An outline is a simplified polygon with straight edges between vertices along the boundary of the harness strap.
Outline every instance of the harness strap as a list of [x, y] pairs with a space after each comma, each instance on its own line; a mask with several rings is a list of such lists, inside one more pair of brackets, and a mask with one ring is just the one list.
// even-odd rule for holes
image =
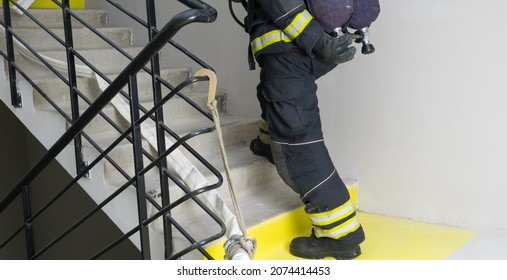
[[[247, 16], [245, 24], [245, 28], [248, 34], [251, 34], [253, 22], [255, 18], [255, 10], [256, 4], [255, 0], [248, 0], [247, 7]], [[248, 50], [248, 57], [249, 69], [251, 70], [255, 70], [255, 61], [251, 45], [249, 43]]]

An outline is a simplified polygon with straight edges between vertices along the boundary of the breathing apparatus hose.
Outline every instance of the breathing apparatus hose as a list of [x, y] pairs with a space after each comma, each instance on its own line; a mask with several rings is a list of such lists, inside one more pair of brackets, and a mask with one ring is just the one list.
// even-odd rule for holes
[[229, 0], [228, 4], [230, 13], [235, 22], [239, 24], [241, 27], [245, 29], [245, 24], [237, 17], [233, 7], [233, 2], [236, 3], [241, 3], [245, 9], [246, 11], [247, 9], [247, 4], [246, 0]]

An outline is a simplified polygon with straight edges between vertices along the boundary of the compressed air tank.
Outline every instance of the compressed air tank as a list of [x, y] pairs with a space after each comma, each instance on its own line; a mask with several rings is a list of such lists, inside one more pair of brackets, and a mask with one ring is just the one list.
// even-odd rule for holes
[[366, 27], [370, 27], [370, 26], [378, 17], [380, 10], [379, 0], [354, 0], [354, 11], [350, 19], [348, 26], [353, 29], [360, 30]]
[[326, 32], [329, 33], [333, 32], [336, 28], [345, 26], [348, 23], [352, 16], [354, 8], [354, 2], [357, 0], [307, 0], [307, 6], [310, 12], [321, 24]]
[[360, 30], [371, 25], [377, 18], [380, 12], [379, 0], [306, 0], [307, 6], [310, 12], [321, 24], [327, 33], [330, 33], [339, 28], [343, 29], [349, 27], [353, 29]]

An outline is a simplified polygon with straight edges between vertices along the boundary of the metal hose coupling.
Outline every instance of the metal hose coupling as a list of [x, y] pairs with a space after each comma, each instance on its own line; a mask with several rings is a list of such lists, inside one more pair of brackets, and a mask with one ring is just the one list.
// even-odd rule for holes
[[369, 27], [365, 27], [358, 30], [352, 34], [349, 33], [349, 32], [347, 28], [338, 27], [333, 30], [330, 34], [330, 36], [334, 37], [338, 37], [342, 36], [346, 34], [350, 34], [351, 37], [354, 42], [362, 44], [362, 48], [361, 51], [363, 54], [370, 54], [374, 52], [375, 52], [375, 48], [373, 44], [371, 43]]
[[238, 235], [233, 235], [226, 241], [224, 245], [225, 253], [224, 260], [253, 260], [253, 256], [254, 256], [257, 245], [257, 243], [255, 239], [251, 237], [246, 237]]
[[375, 52], [375, 48], [373, 44], [371, 43], [370, 38], [370, 34], [368, 26], [363, 28], [359, 30], [358, 30], [353, 34], [357, 36], [355, 40], [356, 43], [361, 43], [363, 44], [362, 49], [362, 53], [365, 54], [370, 54], [374, 52]]

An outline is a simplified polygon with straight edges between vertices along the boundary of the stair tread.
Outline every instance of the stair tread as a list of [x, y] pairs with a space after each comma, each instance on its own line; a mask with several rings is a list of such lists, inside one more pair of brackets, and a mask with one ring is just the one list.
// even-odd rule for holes
[[[127, 65], [132, 61], [127, 57], [121, 53], [114, 49], [108, 48], [99, 48], [97, 49], [90, 49], [78, 50], [77, 53], [85, 59], [99, 71], [105, 74], [118, 73], [124, 70]], [[54, 73], [45, 66], [40, 63], [34, 64], [31, 58], [20, 56], [18, 56], [18, 60], [16, 61], [19, 67], [23, 69], [25, 73], [33, 79], [40, 79], [56, 77]], [[67, 53], [63, 50], [51, 51], [39, 51], [39, 54], [61, 61], [66, 61]], [[123, 49], [130, 57], [134, 57], [143, 49], [140, 47], [129, 47]], [[76, 65], [86, 65], [76, 55]], [[63, 69], [59, 71], [66, 73]], [[116, 63], [110, 63], [110, 61], [114, 61]]]
[[[198, 121], [192, 119], [188, 120], [183, 120], [178, 124], [171, 126], [174, 131], [182, 133], [182, 134], [191, 132], [201, 128], [210, 127], [214, 127], [214, 123], [210, 120], [206, 119], [198, 120]], [[259, 120], [250, 116], [246, 116], [230, 115], [224, 114], [220, 116], [220, 122], [222, 128], [246, 124], [247, 123], [257, 122]]]
[[[176, 133], [181, 136], [193, 131], [204, 128], [215, 127], [212, 121], [207, 119], [203, 120], [196, 121], [192, 119], [183, 119], [180, 124], [169, 127]], [[249, 116], [240, 116], [223, 114], [220, 118], [221, 118], [221, 125], [223, 129], [228, 127], [247, 124], [248, 123], [257, 122], [257, 119]], [[103, 131], [105, 132], [93, 136], [100, 140], [96, 143], [108, 143], [112, 141], [115, 136], [110, 134], [110, 131]], [[124, 145], [130, 145], [128, 140], [123, 140]], [[148, 127], [153, 127], [155, 124], [148, 124]], [[106, 107], [110, 110], [115, 110], [111, 107]], [[120, 147], [123, 144], [119, 144]]]
[[[15, 31], [20, 37], [38, 51], [59, 50], [57, 49], [63, 50], [64, 46], [46, 32], [40, 29], [24, 27], [22, 28], [16, 28]], [[109, 47], [109, 44], [104, 41], [88, 28], [80, 27], [73, 28], [74, 48], [78, 50], [100, 48], [104, 48]], [[132, 29], [129, 27], [99, 27], [96, 28], [98, 32], [115, 43], [122, 48], [131, 47], [133, 43], [132, 40]], [[49, 28], [49, 30], [61, 39], [64, 40], [65, 37], [63, 28], [57, 27]]]
[[[237, 147], [233, 147], [226, 150], [227, 155], [230, 168], [232, 172], [238, 169], [253, 165], [259, 165], [264, 166], [268, 168], [274, 168], [274, 166], [270, 163], [265, 158], [257, 156], [251, 153], [248, 147], [242, 146]], [[216, 155], [212, 156], [206, 160], [219, 171], [223, 173], [224, 170], [223, 163], [220, 152], [217, 149]], [[209, 174], [207, 170], [198, 164], [194, 163], [196, 166], [211, 183], [215, 183], [215, 179], [213, 175]], [[124, 178], [112, 178], [107, 181], [113, 185], [120, 185], [124, 183]], [[156, 177], [155, 180], [159, 180]]]
[[[238, 180], [234, 180], [236, 198], [238, 202], [246, 226], [251, 227], [284, 213], [294, 210], [302, 205], [298, 195], [279, 178], [260, 184], [255, 184]], [[189, 202], [172, 210], [171, 213], [172, 217], [183, 224], [186, 230], [192, 233], [192, 236], [197, 239], [206, 237], [214, 230], [218, 230], [218, 226], [214, 220], [210, 218], [195, 204]], [[232, 172], [243, 165], [254, 164], [266, 165], [274, 171], [275, 167], [265, 159], [255, 156], [249, 151], [247, 147], [238, 147], [228, 152]], [[229, 191], [225, 183], [216, 190], [230, 211], [234, 213], [234, 210]], [[216, 167], [220, 169], [220, 163], [216, 162]], [[192, 212], [194, 215], [187, 216], [188, 212]], [[173, 196], [172, 201], [178, 198]], [[180, 221], [181, 217], [186, 218]], [[209, 161], [218, 160], [216, 158]], [[206, 231], [202, 232], [204, 227]]]
[[[86, 58], [90, 57], [95, 60], [98, 54], [101, 59], [105, 55], [109, 56], [113, 55], [123, 59], [128, 60], [129, 59], [119, 52], [119, 51], [112, 48], [98, 48], [96, 49], [90, 49], [80, 50], [79, 54]], [[65, 60], [67, 55], [65, 50], [46, 50], [44, 51], [40, 51], [39, 53], [56, 59]], [[143, 47], [139, 47], [131, 46], [133, 47], [122, 48], [123, 52], [124, 51], [133, 57], [143, 49]], [[120, 71], [116, 71], [114, 72], [108, 72], [107, 75], [122, 72]], [[77, 64], [83, 64], [79, 61], [76, 61]], [[112, 57], [112, 59], [116, 59], [116, 57]], [[105, 60], [99, 60], [103, 62]]]
[[[60, 78], [53, 76], [48, 77], [37, 77], [32, 79], [35, 84], [43, 89], [49, 95], [57, 96], [57, 94], [61, 94], [68, 95], [68, 87]], [[171, 84], [175, 81], [179, 83], [183, 80], [190, 76], [191, 71], [189, 67], [180, 67], [182, 68], [162, 69], [160, 76]], [[94, 78], [86, 77], [77, 77], [77, 87], [85, 96], [94, 96], [96, 97], [100, 95], [100, 91]], [[138, 82], [138, 86], [141, 102], [152, 97], [151, 80], [151, 76], [147, 73], [141, 72], [137, 74]], [[190, 97], [201, 94], [202, 90], [194, 93], [187, 89], [181, 92]], [[106, 76], [112, 81], [119, 75], [118, 71], [113, 73], [106, 73]], [[163, 86], [162, 94], [166, 94], [170, 90], [164, 87]], [[57, 87], [64, 87], [63, 92], [57, 91]], [[223, 95], [223, 92], [217, 92], [218, 96]]]
[[[63, 26], [62, 15], [61, 9], [28, 9], [29, 13], [35, 17], [44, 24], [48, 27], [59, 27]], [[85, 9], [83, 10], [73, 10], [73, 13], [86, 20], [90, 24], [95, 27], [102, 27], [108, 25], [108, 15], [106, 10], [100, 9]], [[14, 27], [38, 27], [38, 25], [25, 15], [20, 15], [16, 13], [11, 13], [12, 22]], [[72, 22], [73, 26], [81, 26], [81, 23], [74, 19]], [[0, 17], [3, 21], [3, 14], [1, 14]]]

